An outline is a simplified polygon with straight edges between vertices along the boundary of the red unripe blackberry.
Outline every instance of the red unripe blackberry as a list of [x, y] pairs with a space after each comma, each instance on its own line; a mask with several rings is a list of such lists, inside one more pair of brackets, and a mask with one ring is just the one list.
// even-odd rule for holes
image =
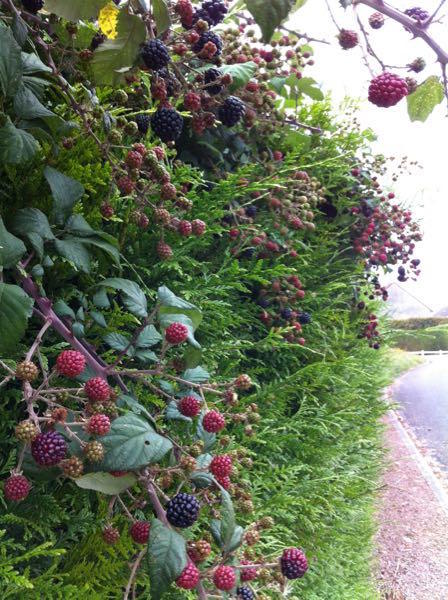
[[156, 158], [160, 161], [164, 160], [166, 156], [165, 151], [162, 147], [158, 146], [154, 147], [153, 146], [152, 150], [156, 156]]
[[154, 212], [154, 217], [157, 222], [163, 224], [167, 225], [166, 224], [170, 223], [171, 217], [169, 211], [163, 208], [156, 208]]
[[129, 151], [126, 157], [125, 161], [127, 166], [132, 169], [138, 169], [142, 166], [143, 158], [141, 153], [135, 150], [131, 151]]
[[385, 72], [371, 80], [369, 88], [369, 93], [368, 97], [370, 102], [380, 107], [390, 107], [395, 105], [409, 93], [408, 87], [405, 80], [398, 76], [389, 72]]
[[285, 549], [280, 560], [280, 564], [282, 573], [287, 579], [297, 579], [302, 577], [308, 569], [308, 563], [305, 555], [303, 551], [297, 548], [291, 548], [289, 549]]
[[358, 34], [354, 31], [349, 30], [341, 29], [340, 34], [339, 32], [338, 38], [340, 46], [344, 49], [351, 49], [357, 46], [359, 42]]
[[100, 211], [103, 218], [107, 219], [111, 218], [114, 214], [115, 212], [113, 207], [110, 203], [105, 201], [101, 204]]
[[25, 10], [33, 14], [35, 14], [44, 7], [44, 0], [22, 0], [22, 4]]
[[150, 522], [142, 520], [141, 521], [137, 521], [131, 526], [130, 530], [130, 534], [133, 540], [137, 543], [143, 544], [147, 543], [149, 538], [150, 526]]
[[376, 30], [381, 28], [384, 24], [384, 17], [381, 13], [377, 12], [370, 14], [369, 20], [369, 24], [371, 28], [376, 29]]
[[98, 435], [104, 435], [108, 433], [110, 429], [110, 425], [111, 425], [109, 417], [103, 414], [96, 414], [89, 418], [86, 430], [91, 434]]
[[23, 381], [31, 382], [38, 376], [39, 372], [38, 368], [33, 362], [29, 361], [23, 361], [17, 365], [16, 369], [15, 374], [17, 378]]
[[213, 582], [217, 589], [224, 591], [229, 591], [235, 586], [236, 582], [236, 576], [235, 571], [231, 566], [221, 565], [214, 570], [213, 577]]
[[134, 143], [133, 145], [133, 149], [137, 152], [143, 157], [145, 157], [147, 153], [147, 151], [146, 146], [142, 143]]
[[419, 73], [424, 70], [426, 66], [426, 62], [423, 58], [419, 57], [420, 58], [417, 58], [409, 64], [407, 65], [409, 70], [415, 72], [415, 73]]
[[110, 526], [108, 526], [103, 529], [102, 534], [103, 539], [107, 544], [112, 545], [116, 544], [119, 540], [120, 538], [120, 534], [119, 530], [114, 527]]
[[203, 235], [206, 230], [206, 225], [202, 220], [196, 219], [191, 222], [192, 230], [193, 234], [197, 236], [199, 236]]
[[408, 93], [409, 95], [415, 92], [418, 86], [418, 82], [414, 78], [408, 77], [406, 77], [405, 80], [406, 83], [408, 88]]
[[215, 410], [211, 410], [204, 415], [202, 423], [204, 430], [211, 433], [216, 433], [222, 430], [226, 426], [226, 422], [224, 416], [219, 412]]
[[249, 375], [245, 374], [241, 374], [235, 379], [234, 384], [237, 389], [246, 390], [252, 387], [253, 384], [251, 379]]
[[161, 195], [164, 200], [172, 200], [176, 198], [177, 194], [177, 189], [172, 183], [168, 182], [164, 183], [161, 189]]
[[167, 342], [173, 345], [177, 345], [182, 343], [186, 341], [189, 333], [188, 329], [185, 325], [181, 323], [176, 322], [171, 324], [166, 328], [165, 333], [165, 338]]
[[280, 151], [274, 151], [273, 153], [273, 157], [275, 161], [281, 161], [283, 158], [283, 153]]
[[[250, 567], [241, 570], [241, 581], [245, 582], [254, 580], [258, 575], [258, 569], [255, 567]], [[250, 561], [245, 560], [241, 560], [241, 564], [246, 565], [251, 565]]]
[[120, 178], [119, 178], [117, 182], [117, 186], [119, 190], [122, 194], [127, 195], [131, 194], [135, 187], [135, 183], [128, 176], [124, 176]]
[[193, 562], [197, 564], [205, 561], [210, 554], [212, 550], [211, 546], [209, 542], [205, 540], [198, 540], [196, 541], [189, 541], [187, 544], [187, 553], [189, 557]]
[[233, 465], [231, 456], [227, 455], [222, 455], [213, 457], [209, 467], [212, 474], [216, 477], [225, 477], [231, 475]]
[[21, 475], [12, 475], [5, 481], [4, 490], [4, 494], [6, 499], [11, 501], [18, 502], [24, 499], [28, 496], [31, 488], [31, 484], [25, 476]]
[[200, 412], [201, 408], [201, 403], [199, 399], [193, 396], [184, 396], [179, 402], [178, 406], [179, 410], [184, 416], [193, 417], [197, 416]]
[[192, 111], [199, 111], [201, 108], [201, 97], [200, 95], [196, 93], [191, 91], [186, 94], [184, 100], [184, 105], [187, 110]]
[[176, 585], [181, 588], [189, 590], [194, 589], [198, 585], [200, 578], [200, 571], [193, 562], [189, 562], [182, 572], [180, 576], [176, 579]]
[[227, 490], [230, 488], [231, 482], [230, 477], [228, 476], [216, 476], [215, 478], [218, 484], [222, 487]]
[[100, 377], [95, 377], [90, 379], [85, 383], [84, 387], [84, 391], [87, 396], [91, 401], [96, 402], [108, 401], [110, 397], [111, 391], [107, 381]]
[[75, 377], [79, 375], [83, 372], [85, 368], [86, 362], [84, 355], [77, 351], [69, 350], [65, 350], [58, 355], [56, 362], [56, 366], [59, 373], [67, 377]]
[[171, 258], [173, 254], [172, 248], [167, 244], [162, 241], [159, 241], [157, 245], [157, 253], [158, 255], [161, 260], [167, 260]]
[[178, 1], [175, 7], [175, 12], [178, 14], [182, 24], [187, 29], [192, 27], [193, 21], [194, 9], [190, 0], [178, 0]]
[[187, 237], [191, 235], [192, 233], [192, 225], [191, 221], [183, 220], [179, 223], [178, 227], [178, 231], [183, 237]]
[[55, 431], [48, 431], [50, 432], [41, 433], [34, 439], [31, 445], [31, 452], [36, 463], [42, 466], [50, 466], [58, 464], [61, 460], [65, 458], [67, 451], [67, 443], [64, 437], [59, 433]]

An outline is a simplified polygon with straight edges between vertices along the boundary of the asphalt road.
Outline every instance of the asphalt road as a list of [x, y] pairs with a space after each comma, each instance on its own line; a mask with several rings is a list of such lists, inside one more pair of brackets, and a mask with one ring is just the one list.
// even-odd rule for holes
[[427, 358], [424, 364], [398, 379], [394, 386], [394, 400], [401, 405], [401, 412], [417, 436], [431, 452], [438, 461], [443, 469], [448, 472], [448, 355], [446, 356], [432, 356]]

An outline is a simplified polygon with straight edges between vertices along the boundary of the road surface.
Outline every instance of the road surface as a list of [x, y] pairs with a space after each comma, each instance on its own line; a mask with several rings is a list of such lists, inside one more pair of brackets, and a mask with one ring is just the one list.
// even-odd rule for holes
[[417, 436], [431, 452], [437, 460], [444, 471], [448, 472], [448, 355], [446, 356], [431, 356], [426, 358], [425, 363], [401, 377], [394, 385], [393, 400], [401, 405], [400, 411]]

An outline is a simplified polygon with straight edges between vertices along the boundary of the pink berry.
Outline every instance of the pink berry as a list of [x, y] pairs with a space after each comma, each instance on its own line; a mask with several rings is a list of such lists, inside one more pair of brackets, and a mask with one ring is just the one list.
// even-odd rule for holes
[[181, 323], [176, 322], [171, 324], [166, 328], [165, 333], [165, 338], [169, 343], [173, 345], [177, 345], [182, 343], [187, 340], [188, 334], [189, 333], [188, 329], [185, 325]]
[[192, 233], [192, 224], [191, 222], [186, 220], [181, 220], [178, 226], [178, 231], [182, 236], [187, 237], [191, 235]]
[[67, 377], [75, 377], [81, 374], [84, 370], [86, 364], [86, 360], [84, 356], [80, 352], [71, 350], [67, 350], [60, 353], [56, 361], [56, 366], [59, 373]]
[[203, 422], [203, 426], [206, 431], [212, 433], [217, 433], [225, 427], [226, 423], [225, 419], [223, 415], [217, 411], [211, 410], [204, 415]]
[[213, 582], [217, 589], [224, 591], [229, 591], [235, 586], [236, 582], [236, 577], [234, 569], [231, 566], [222, 565], [215, 569], [213, 576]]
[[149, 538], [150, 524], [148, 521], [140, 520], [142, 521], [137, 521], [131, 526], [130, 530], [130, 534], [133, 540], [137, 543], [143, 544], [147, 543]]
[[406, 81], [400, 77], [392, 73], [384, 72], [372, 80], [369, 87], [369, 101], [380, 107], [390, 107], [395, 105], [403, 98], [408, 95], [409, 90]]
[[18, 502], [26, 498], [29, 493], [31, 488], [31, 484], [25, 476], [21, 475], [11, 475], [6, 481], [4, 487], [4, 494], [7, 500]]
[[202, 220], [196, 219], [194, 220], [193, 220], [191, 224], [192, 226], [192, 231], [194, 235], [199, 236], [203, 235], [206, 229], [206, 224]]
[[215, 456], [212, 460], [209, 467], [212, 474], [216, 477], [224, 477], [229, 476], [232, 471], [232, 460], [231, 456], [227, 455], [222, 455], [218, 456]]
[[110, 429], [110, 425], [111, 425], [109, 417], [103, 414], [94, 414], [89, 420], [87, 426], [87, 431], [92, 434], [100, 435], [104, 435], [108, 433]]
[[111, 526], [108, 526], [103, 529], [102, 535], [103, 539], [107, 544], [112, 545], [116, 544], [120, 538], [120, 535], [119, 530]]
[[200, 578], [200, 571], [193, 562], [189, 562], [181, 574], [176, 581], [176, 585], [181, 588], [189, 590], [194, 588], [198, 585]]
[[88, 380], [84, 386], [84, 390], [88, 398], [92, 401], [96, 401], [100, 402], [109, 400], [111, 391], [107, 381], [100, 377], [95, 377]]
[[199, 399], [193, 396], [184, 396], [180, 401], [178, 406], [179, 410], [184, 416], [193, 417], [197, 416], [200, 412], [201, 407], [201, 403]]
[[171, 258], [173, 254], [172, 248], [167, 244], [162, 241], [159, 241], [157, 245], [157, 253], [160, 259], [163, 260], [167, 260]]

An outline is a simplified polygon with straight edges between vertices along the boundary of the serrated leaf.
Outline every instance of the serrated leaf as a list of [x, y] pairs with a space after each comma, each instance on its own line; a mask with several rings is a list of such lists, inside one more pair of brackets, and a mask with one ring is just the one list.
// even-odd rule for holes
[[122, 476], [117, 477], [105, 472], [93, 472], [82, 476], [74, 480], [77, 486], [83, 489], [88, 489], [97, 491], [107, 495], [116, 495], [121, 493], [136, 483], [137, 479], [136, 475], [132, 473], [128, 473]]
[[[2, 22], [0, 22], [0, 89], [1, 95], [8, 97], [13, 96], [19, 88], [22, 76], [22, 71], [21, 50], [14, 37], [11, 29]], [[1, 129], [0, 134], [1, 137]]]
[[52, 232], [47, 218], [43, 212], [35, 208], [25, 208], [18, 211], [13, 221], [12, 227], [13, 231], [21, 235], [24, 235], [32, 233], [39, 235], [43, 240], [53, 240], [54, 236]]
[[147, 361], [153, 362], [157, 362], [159, 359], [157, 355], [152, 351], [148, 349], [140, 349], [142, 350], [137, 350], [135, 353], [135, 358], [139, 360], [144, 363], [149, 362]]
[[138, 415], [143, 413], [147, 417], [154, 423], [154, 419], [144, 406], [137, 401], [136, 399], [131, 396], [126, 394], [123, 394], [119, 396], [117, 403], [120, 407], [125, 405], [133, 412]]
[[235, 531], [236, 526], [235, 513], [232, 500], [228, 492], [223, 488], [221, 488], [221, 535], [223, 546], [223, 550], [227, 551], [228, 549]]
[[20, 47], [23, 47], [27, 39], [28, 35], [28, 28], [25, 22], [18, 13], [14, 13], [13, 17], [12, 30], [15, 39]]
[[91, 258], [89, 253], [83, 244], [80, 238], [76, 238], [68, 236], [61, 240], [55, 240], [55, 248], [58, 254], [66, 259], [74, 265], [78, 269], [86, 273], [90, 273], [90, 266]]
[[95, 311], [91, 310], [93, 311], [88, 312], [93, 321], [99, 326], [105, 328], [107, 327], [107, 323], [104, 316], [101, 312]]
[[246, 4], [247, 8], [252, 15], [262, 31], [264, 42], [269, 43], [276, 29], [287, 17], [291, 11], [294, 5], [294, 0], [271, 0], [268, 2], [265, 0], [246, 0]]
[[83, 324], [78, 322], [75, 322], [72, 326], [72, 330], [73, 334], [76, 338], [81, 339], [85, 337], [85, 329]]
[[127, 309], [133, 314], [143, 318], [147, 316], [147, 300], [145, 295], [139, 286], [134, 282], [130, 280], [119, 278], [110, 278], [98, 283], [99, 286], [112, 288], [121, 292], [123, 301]]
[[59, 224], [63, 224], [66, 218], [68, 217], [77, 201], [81, 198], [84, 193], [84, 188], [81, 183], [65, 175], [51, 167], [47, 166], [44, 170], [44, 175], [50, 187], [53, 198], [53, 213], [55, 221]]
[[181, 378], [190, 382], [195, 383], [201, 383], [210, 380], [210, 375], [203, 367], [199, 366], [194, 368], [185, 370]]
[[83, 237], [88, 237], [96, 235], [95, 231], [87, 222], [81, 215], [76, 214], [71, 216], [70, 216], [65, 224], [65, 229], [78, 236]]
[[211, 522], [210, 529], [213, 537], [215, 541], [219, 547], [222, 547], [221, 528], [221, 521], [217, 519], [213, 519]]
[[198, 471], [194, 471], [196, 472], [191, 473], [190, 478], [191, 482], [198, 488], [204, 488], [209, 487], [216, 482], [212, 474]]
[[156, 433], [149, 423], [134, 414], [130, 413], [115, 419], [112, 423], [109, 433], [102, 437], [102, 442], [107, 452], [101, 465], [111, 470], [127, 470], [136, 469], [159, 461], [173, 448], [170, 440]]
[[170, 28], [171, 22], [168, 6], [166, 0], [152, 0], [152, 9], [157, 28], [157, 35], [159, 36]]
[[0, 218], [0, 272], [2, 267], [5, 268], [10, 268], [16, 266], [19, 261], [26, 252], [26, 248], [24, 244], [20, 239], [8, 232], [4, 224], [1, 215]]
[[409, 114], [411, 121], [419, 121], [424, 122], [429, 116], [437, 105], [441, 103], [444, 97], [444, 90], [442, 84], [437, 76], [431, 76], [417, 87], [416, 91], [407, 97], [408, 114]]
[[[109, 334], [105, 335], [103, 339], [105, 343], [115, 350], [119, 351], [123, 351], [129, 346], [130, 338], [118, 333], [114, 332]], [[132, 347], [128, 349], [128, 356], [133, 356], [133, 351], [132, 353], [133, 348]], [[129, 354], [129, 349], [131, 351]]]
[[74, 320], [76, 319], [76, 316], [72, 308], [65, 302], [63, 300], [59, 299], [54, 304], [53, 308], [56, 314], [60, 317], [69, 317]]
[[94, 294], [93, 298], [93, 302], [96, 307], [106, 309], [110, 308], [110, 303], [106, 290], [102, 289], [100, 289]]
[[24, 74], [29, 75], [34, 73], [41, 72], [51, 73], [52, 69], [48, 66], [44, 64], [40, 58], [35, 53], [30, 53], [22, 52], [21, 54], [22, 66]]
[[303, 77], [303, 78], [296, 80], [295, 88], [299, 91], [305, 94], [314, 100], [320, 101], [324, 99], [324, 95], [322, 91], [317, 87], [317, 82], [313, 78], [307, 77]]
[[32, 313], [33, 301], [19, 286], [4, 283], [0, 283], [0, 353], [6, 354], [12, 350], [17, 350], [17, 345], [25, 332], [28, 320]]
[[147, 348], [151, 347], [155, 345], [163, 339], [161, 335], [151, 323], [145, 327], [140, 333], [137, 338], [136, 343], [137, 348]]
[[195, 330], [198, 328], [202, 320], [202, 315], [200, 310], [194, 305], [178, 297], [165, 286], [161, 286], [158, 290], [158, 299], [161, 305], [159, 310], [160, 314], [181, 313], [187, 315], [191, 320]]
[[163, 596], [169, 587], [180, 575], [187, 564], [188, 560], [186, 549], [186, 541], [181, 535], [157, 519], [153, 519], [151, 524], [148, 548], [148, 559], [149, 577], [151, 582], [150, 591], [150, 598], [153, 600], [160, 600]]
[[27, 161], [33, 158], [39, 148], [39, 144], [35, 138], [29, 133], [16, 127], [7, 116], [6, 124], [0, 128], [0, 161], [11, 164], [19, 164]]
[[67, 20], [75, 22], [83, 20], [93, 19], [97, 17], [101, 8], [107, 4], [110, 0], [78, 0], [70, 2], [66, 0], [45, 0], [45, 7], [47, 11], [52, 13]]
[[230, 553], [237, 549], [242, 543], [243, 533], [244, 535], [244, 530], [241, 526], [237, 525], [235, 528], [233, 535], [227, 547], [227, 551]]
[[[42, 237], [36, 233], [30, 232], [32, 233], [26, 233], [25, 236], [28, 240], [36, 253], [39, 259], [43, 259], [44, 247], [44, 243]], [[48, 266], [46, 265], [44, 264], [44, 266]]]
[[100, 249], [110, 257], [114, 261], [116, 265], [120, 265], [120, 255], [118, 250], [116, 246], [96, 236], [92, 237], [84, 238], [78, 238], [82, 244], [89, 246], [93, 246]]
[[254, 62], [250, 61], [245, 63], [239, 63], [231, 65], [223, 65], [220, 69], [223, 73], [232, 75], [232, 82], [228, 88], [231, 92], [236, 90], [245, 86], [250, 80], [254, 76], [257, 66]]
[[32, 120], [35, 119], [52, 117], [59, 118], [51, 111], [46, 108], [39, 100], [29, 87], [27, 87], [22, 83], [19, 87], [14, 97], [14, 110], [17, 116], [22, 119]]
[[96, 83], [100, 85], [115, 85], [123, 79], [123, 74], [132, 67], [138, 58], [140, 45], [145, 41], [146, 35], [146, 31], [145, 26], [141, 18], [135, 15], [130, 15], [126, 11], [122, 10], [119, 15], [117, 27], [117, 38], [107, 40], [96, 49], [91, 63], [92, 69]]

